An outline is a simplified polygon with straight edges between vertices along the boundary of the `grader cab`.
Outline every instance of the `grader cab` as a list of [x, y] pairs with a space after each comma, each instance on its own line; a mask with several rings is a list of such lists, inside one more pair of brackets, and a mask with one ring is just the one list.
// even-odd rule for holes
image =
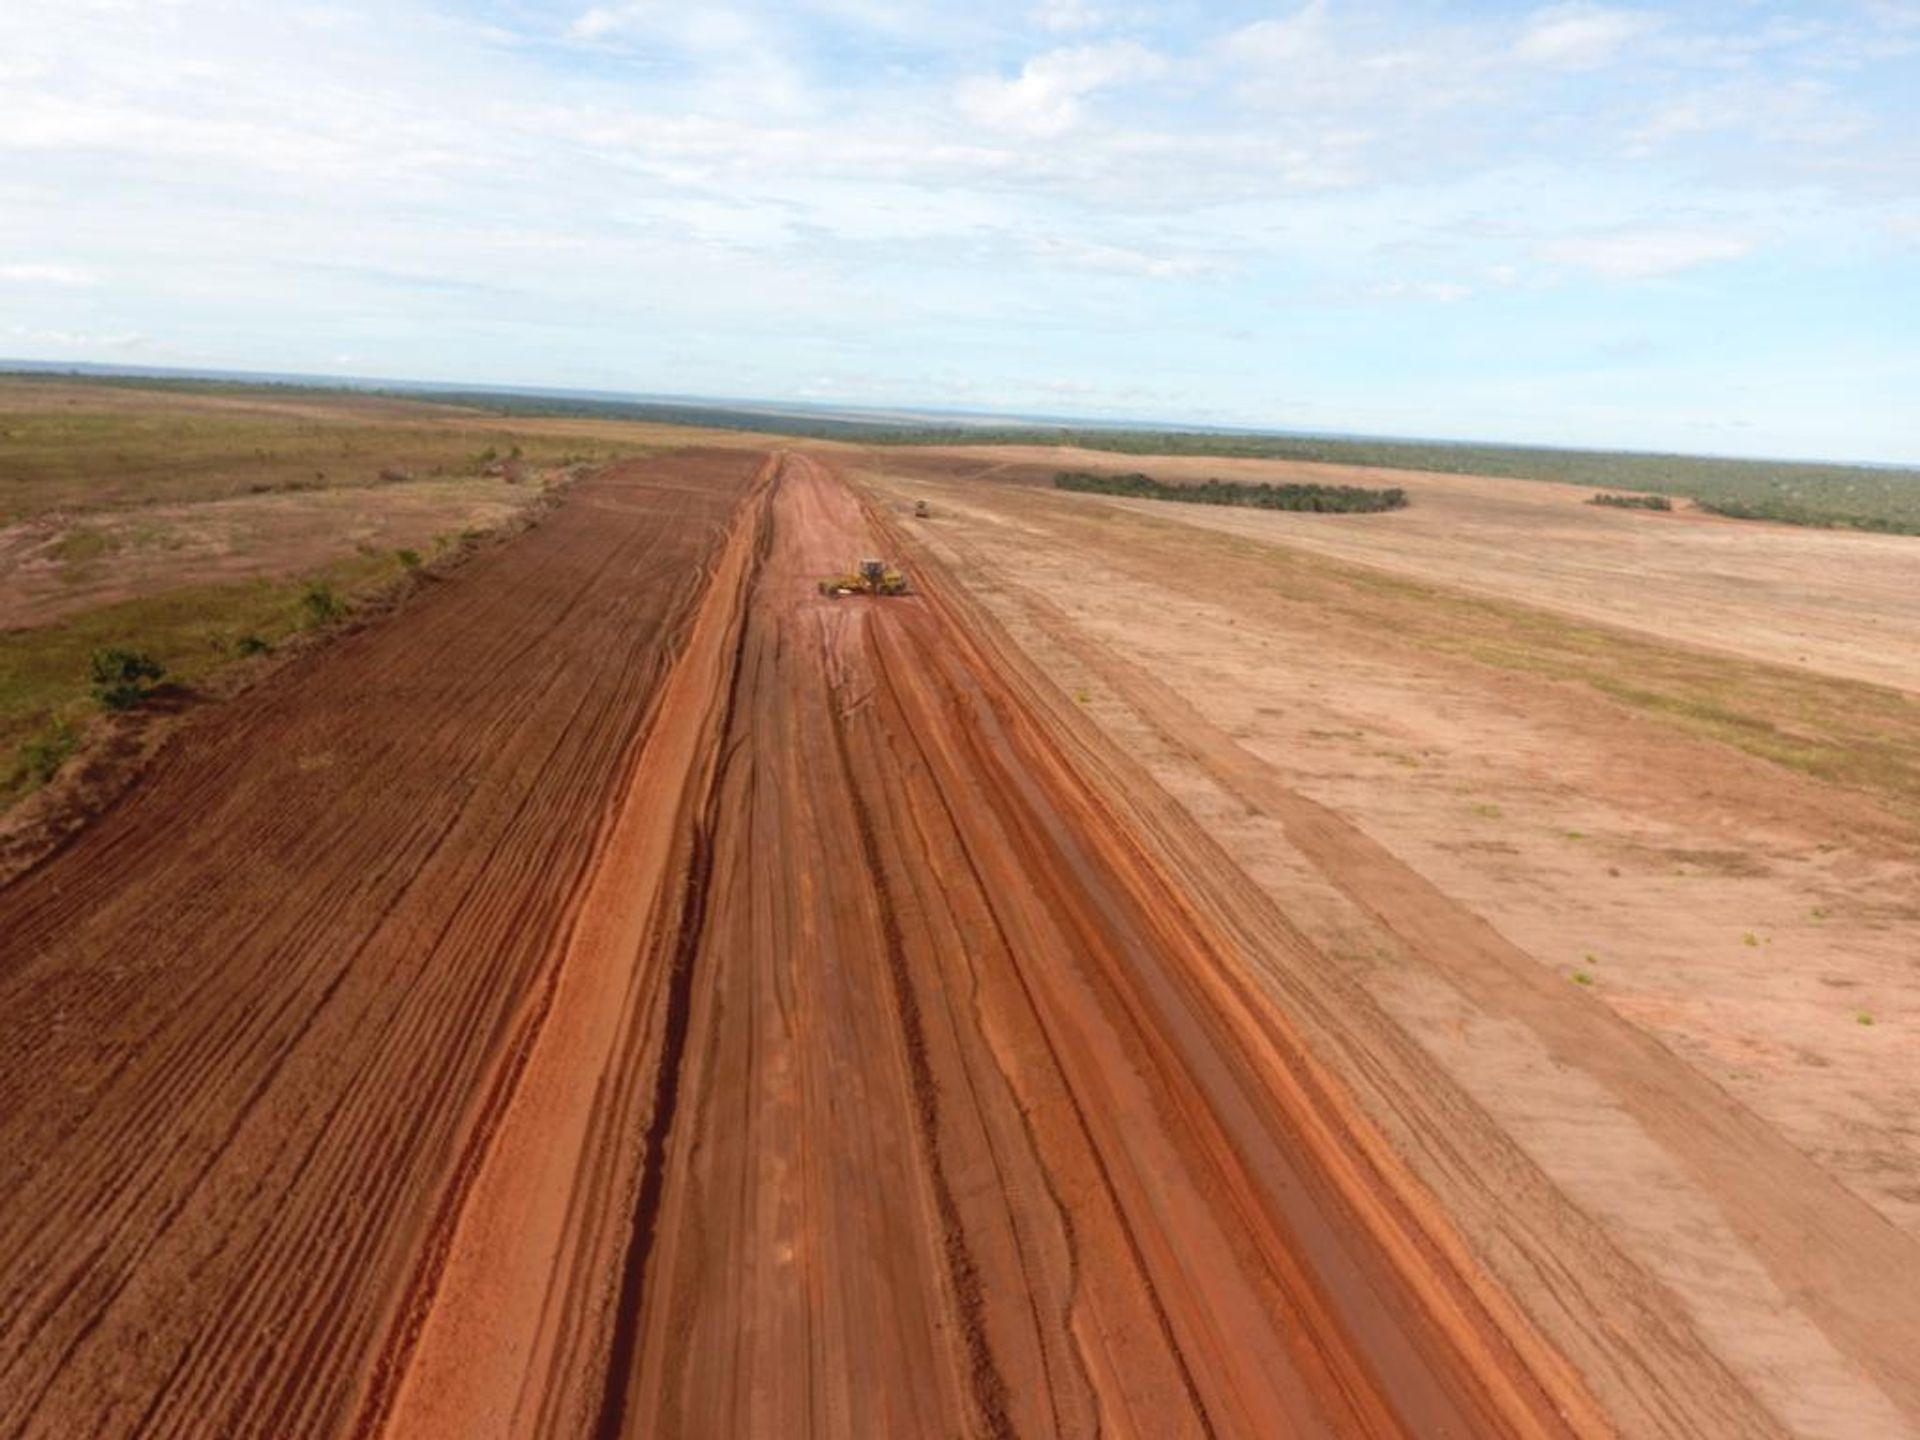
[[893, 596], [908, 594], [907, 580], [901, 572], [888, 566], [883, 560], [868, 558], [860, 561], [853, 571], [820, 579], [819, 586], [820, 593], [831, 598], [849, 595]]

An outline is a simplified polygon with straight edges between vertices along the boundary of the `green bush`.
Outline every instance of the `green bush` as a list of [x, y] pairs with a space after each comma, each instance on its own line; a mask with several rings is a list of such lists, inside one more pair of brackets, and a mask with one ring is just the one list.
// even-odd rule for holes
[[1637, 494], [1595, 493], [1587, 503], [1600, 506], [1670, 512], [1673, 508], [1671, 499], [1663, 495]]
[[246, 658], [271, 653], [273, 646], [258, 634], [249, 633], [240, 637], [235, 645], [236, 652]]
[[106, 709], [125, 710], [136, 707], [148, 697], [153, 684], [165, 676], [165, 667], [145, 653], [117, 648], [95, 650], [90, 657], [90, 671], [94, 696]]
[[417, 550], [410, 548], [400, 548], [395, 552], [397, 560], [407, 570], [411, 571], [419, 568], [423, 561], [421, 554]]
[[301, 602], [306, 612], [310, 626], [316, 628], [323, 626], [337, 619], [345, 613], [346, 607], [332, 588], [323, 582], [312, 582], [302, 593]]
[[1057, 489], [1202, 504], [1243, 506], [1279, 510], [1344, 513], [1378, 512], [1405, 507], [1408, 502], [1404, 489], [1304, 483], [1237, 483], [1211, 479], [1192, 485], [1167, 484], [1143, 473], [1114, 474], [1061, 471], [1054, 476]]

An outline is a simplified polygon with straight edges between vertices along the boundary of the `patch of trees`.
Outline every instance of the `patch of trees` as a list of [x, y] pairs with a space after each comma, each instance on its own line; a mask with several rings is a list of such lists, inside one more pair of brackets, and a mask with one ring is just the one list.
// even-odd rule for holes
[[1193, 484], [1170, 484], [1138, 472], [1122, 474], [1064, 471], [1055, 474], [1056, 489], [1201, 504], [1241, 506], [1277, 510], [1335, 513], [1375, 513], [1407, 506], [1406, 492], [1400, 487], [1380, 488], [1310, 483], [1241, 483], [1212, 479]]
[[137, 707], [149, 697], [155, 684], [165, 676], [165, 666], [146, 653], [119, 648], [95, 650], [90, 657], [89, 668], [94, 696], [105, 709], [120, 711]]
[[[1837, 512], [1784, 499], [1762, 498], [1751, 500], [1722, 497], [1700, 497], [1697, 502], [1700, 508], [1725, 517], [1834, 529], [1847, 529], [1888, 534], [1920, 535], [1920, 514], [1854, 513]], [[1915, 485], [1915, 502], [1920, 505], [1920, 485]]]
[[1665, 495], [1603, 493], [1594, 494], [1587, 503], [1595, 505], [1629, 509], [1641, 509], [1664, 512], [1673, 510], [1672, 501]]

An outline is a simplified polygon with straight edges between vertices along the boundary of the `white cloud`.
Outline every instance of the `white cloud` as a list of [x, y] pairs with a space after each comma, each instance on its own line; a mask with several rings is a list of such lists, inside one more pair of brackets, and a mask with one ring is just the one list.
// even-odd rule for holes
[[1046, 235], [1032, 238], [1025, 247], [1030, 254], [1044, 262], [1065, 268], [1166, 279], [1189, 279], [1217, 277], [1232, 273], [1237, 267], [1221, 257], [1199, 253], [1149, 249], [1103, 243], [1068, 236]]
[[593, 42], [644, 29], [658, 22], [661, 17], [661, 7], [641, 0], [641, 3], [595, 6], [583, 12], [572, 21], [565, 32], [568, 39], [585, 42]]
[[146, 336], [137, 332], [118, 332], [114, 333], [80, 332], [12, 325], [3, 332], [9, 339], [20, 344], [23, 349], [73, 351], [79, 358], [92, 359], [119, 355], [129, 351], [144, 352], [155, 348]]
[[961, 83], [957, 98], [963, 112], [981, 124], [1038, 137], [1055, 137], [1075, 127], [1082, 115], [1084, 100], [1099, 90], [1119, 84], [1150, 78], [1164, 72], [1164, 59], [1134, 41], [1117, 41], [1051, 51], [1029, 60], [1015, 78], [978, 77]]
[[[1386, 0], [1264, 0], [1248, 7], [1126, 0], [996, 0], [966, 8], [913, 0], [330, 0], [0, 1], [0, 340], [63, 357], [134, 344], [133, 328], [220, 362], [317, 371], [345, 356], [372, 372], [777, 394], [830, 374], [853, 396], [927, 402], [949, 391], [1018, 402], [1055, 374], [1139, 375], [1176, 360], [1187, 413], [1259, 406], [1258, 384], [1294, 385], [1330, 426], [1364, 419], [1368, 392], [1313, 369], [1260, 381], [1208, 337], [1245, 325], [1283, 357], [1331, 347], [1330, 376], [1369, 372], [1368, 354], [1405, 354], [1391, 384], [1431, 405], [1457, 372], [1524, 365], [1547, 392], [1614, 322], [1665, 339], [1662, 292], [1570, 280], [1646, 281], [1767, 249], [1779, 266], [1728, 266], [1702, 306], [1751, 307], [1781, 283], [1829, 284], [1845, 306], [1885, 277], [1848, 267], [1864, 259], [1912, 278], [1918, 102], [1900, 66], [1869, 57], [1915, 31], [1837, 6], [1807, 25], [1763, 24], [1744, 0], [1676, 8], [1629, 0], [1506, 11]], [[1498, 294], [1552, 288], [1570, 323], [1544, 335]], [[1854, 310], [1844, 343], [1864, 346], [1883, 317]], [[1431, 337], [1476, 337], [1464, 358]]]
[[1265, 66], [1285, 66], [1325, 50], [1328, 42], [1329, 0], [1309, 0], [1306, 4], [1291, 16], [1261, 20], [1240, 28], [1228, 37], [1225, 47], [1234, 58], [1242, 63]]
[[79, 287], [95, 284], [96, 277], [90, 272], [70, 265], [52, 263], [30, 263], [0, 263], [0, 282], [15, 284]]
[[1534, 11], [1515, 46], [1515, 54], [1528, 62], [1569, 70], [1595, 69], [1610, 63], [1626, 44], [1658, 27], [1660, 18], [1640, 11], [1612, 8], [1576, 0]]
[[1709, 264], [1739, 259], [1753, 252], [1756, 241], [1747, 233], [1694, 227], [1626, 226], [1561, 237], [1540, 245], [1538, 254], [1548, 261], [1576, 266], [1608, 280], [1627, 281], [1662, 277]]
[[1099, 28], [1108, 21], [1106, 10], [1085, 0], [1043, 0], [1033, 11], [1033, 21], [1039, 28], [1055, 33], [1078, 33]]
[[1473, 286], [1455, 281], [1388, 279], [1367, 281], [1350, 285], [1330, 287], [1320, 292], [1317, 298], [1336, 304], [1377, 304], [1404, 301], [1434, 304], [1451, 304], [1471, 298]]

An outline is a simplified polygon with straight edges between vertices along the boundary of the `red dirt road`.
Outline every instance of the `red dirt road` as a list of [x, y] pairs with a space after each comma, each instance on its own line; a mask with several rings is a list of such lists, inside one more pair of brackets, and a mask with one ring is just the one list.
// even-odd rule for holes
[[64, 854], [0, 895], [0, 1137], [11, 1197], [0, 1219], [0, 1433], [510, 1435], [1548, 1435], [1606, 1430], [1578, 1381], [1469, 1261], [1449, 1226], [1244, 974], [1218, 930], [1205, 877], [1174, 875], [1099, 792], [1075, 740], [1026, 703], [939, 582], [902, 601], [823, 600], [813, 578], [888, 544], [840, 480], [805, 457], [693, 456], [632, 467], [583, 489], [554, 519], [394, 623], [344, 643], [204, 746], [179, 746], [149, 786]]

